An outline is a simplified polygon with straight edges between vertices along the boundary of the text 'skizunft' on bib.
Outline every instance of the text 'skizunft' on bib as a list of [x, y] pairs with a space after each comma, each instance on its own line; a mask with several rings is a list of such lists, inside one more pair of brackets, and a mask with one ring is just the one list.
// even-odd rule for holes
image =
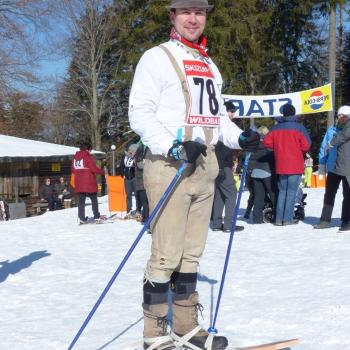
[[220, 92], [215, 80], [214, 75], [208, 64], [200, 61], [190, 60], [183, 60], [184, 68], [190, 94], [190, 106], [186, 120], [186, 125], [195, 126], [216, 127], [220, 126]]

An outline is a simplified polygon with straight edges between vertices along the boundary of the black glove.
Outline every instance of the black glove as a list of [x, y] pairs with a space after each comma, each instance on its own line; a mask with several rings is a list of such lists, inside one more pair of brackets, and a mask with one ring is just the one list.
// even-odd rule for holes
[[189, 141], [181, 142], [177, 140], [175, 140], [172, 147], [170, 148], [168, 152], [168, 156], [171, 157], [176, 160], [182, 160], [187, 161], [190, 163], [194, 163], [200, 155], [201, 153], [204, 157], [205, 156], [207, 155], [206, 151], [207, 147], [206, 145], [193, 141]]
[[243, 150], [249, 152], [253, 152], [257, 151], [258, 148], [260, 143], [260, 134], [250, 129], [248, 129], [246, 130], [240, 134], [238, 143]]

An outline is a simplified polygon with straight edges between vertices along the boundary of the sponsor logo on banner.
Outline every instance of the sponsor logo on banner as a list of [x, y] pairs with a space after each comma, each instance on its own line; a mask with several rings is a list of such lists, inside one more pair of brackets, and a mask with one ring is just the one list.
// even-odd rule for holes
[[211, 70], [207, 64], [199, 61], [195, 61], [187, 60], [184, 63], [185, 72], [186, 76], [200, 76], [213, 78], [214, 76]]
[[301, 92], [302, 106], [302, 114], [328, 111], [332, 110], [332, 100], [331, 83], [322, 87], [306, 91]]
[[325, 100], [329, 98], [329, 94], [325, 96], [322, 91], [318, 90], [317, 90], [313, 92], [312, 92], [308, 100], [303, 103], [306, 104], [310, 106], [313, 110], [317, 110], [323, 107]]

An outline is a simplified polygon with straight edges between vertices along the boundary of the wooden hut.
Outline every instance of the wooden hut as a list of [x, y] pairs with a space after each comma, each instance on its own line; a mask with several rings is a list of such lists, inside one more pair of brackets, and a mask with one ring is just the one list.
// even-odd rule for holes
[[[11, 201], [21, 199], [26, 203], [27, 212], [28, 216], [34, 213], [33, 204], [39, 201], [39, 187], [44, 182], [44, 178], [49, 177], [54, 184], [62, 175], [69, 182], [70, 172], [70, 162], [78, 148], [37, 141], [9, 136], [4, 135], [0, 135], [0, 198]], [[97, 160], [105, 158], [105, 153], [96, 151], [91, 152]]]

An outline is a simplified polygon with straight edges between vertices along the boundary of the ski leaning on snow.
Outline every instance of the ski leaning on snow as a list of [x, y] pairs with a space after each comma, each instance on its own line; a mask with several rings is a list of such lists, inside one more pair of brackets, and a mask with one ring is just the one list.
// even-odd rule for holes
[[235, 350], [281, 350], [285, 349], [286, 350], [291, 348], [289, 347], [295, 345], [299, 344], [299, 340], [297, 339], [292, 339], [288, 340], [284, 340], [271, 343], [263, 344], [252, 346], [235, 348]]
[[118, 220], [126, 221], [129, 220], [136, 220], [137, 222], [141, 222], [142, 217], [134, 216], [129, 216], [127, 215], [123, 216], [119, 216], [119, 214], [115, 213], [109, 216], [103, 215], [101, 215], [100, 220], [95, 220], [94, 218], [90, 217], [88, 218], [86, 222], [79, 222], [79, 225], [92, 224], [100, 224], [113, 223]]

